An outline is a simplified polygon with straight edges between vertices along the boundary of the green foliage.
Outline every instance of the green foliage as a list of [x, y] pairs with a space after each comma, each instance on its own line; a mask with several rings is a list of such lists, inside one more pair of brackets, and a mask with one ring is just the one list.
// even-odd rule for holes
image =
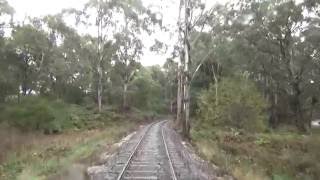
[[161, 76], [161, 71], [156, 71], [154, 68], [156, 67], [150, 67], [152, 68], [141, 69], [134, 80], [131, 94], [132, 100], [132, 104], [133, 106], [142, 110], [150, 111], [151, 110], [158, 113], [164, 113], [166, 108], [165, 103], [163, 96], [162, 86], [161, 85], [159, 81], [162, 79], [156, 76]]
[[83, 91], [79, 88], [75, 86], [69, 86], [66, 88], [66, 92], [63, 95], [64, 100], [69, 103], [74, 104], [81, 104], [83, 101], [83, 99], [85, 95]]
[[64, 106], [64, 104], [56, 102], [55, 103], [51, 103], [47, 100], [39, 98], [33, 97], [23, 98], [20, 104], [15, 103], [11, 103], [10, 106], [6, 106], [2, 114], [4, 119], [8, 121], [8, 123], [14, 126], [24, 130], [33, 130], [56, 131], [60, 131], [62, 127], [58, 121], [59, 116], [62, 116], [67, 113], [63, 111], [62, 112], [56, 113], [58, 110], [53, 108], [59, 107], [60, 111]]
[[199, 114], [200, 118], [199, 123], [204, 123], [206, 125], [213, 125], [230, 126], [238, 128], [245, 129], [251, 131], [257, 131], [265, 129], [265, 122], [266, 116], [265, 112], [267, 104], [253, 83], [248, 80], [240, 78], [224, 78], [218, 85], [218, 100], [216, 97], [216, 90], [215, 85], [211, 85], [209, 89], [201, 93], [199, 100]]
[[80, 129], [86, 127], [86, 123], [88, 116], [89, 112], [79, 106], [67, 104], [60, 100], [51, 100], [40, 97], [23, 97], [20, 103], [15, 103], [13, 102], [8, 104], [1, 113], [0, 121], [7, 121], [10, 125], [18, 128], [25, 131], [42, 131], [45, 133], [56, 133], [60, 132], [65, 129], [75, 128]]
[[[219, 80], [224, 77], [228, 77], [237, 74], [247, 74], [247, 78], [253, 80], [270, 105], [269, 114], [269, 124], [274, 128], [284, 123], [289, 124], [294, 124], [299, 129], [303, 131], [308, 130], [310, 123], [310, 119], [318, 118], [319, 91], [319, 83], [315, 80], [319, 78], [319, 40], [319, 2], [312, 0], [297, 2], [293, 0], [280, 0], [260, 1], [256, 0], [248, 1], [237, 0], [225, 5], [219, 5], [212, 7], [211, 12], [205, 17], [206, 21], [198, 24], [200, 30], [203, 25], [208, 25], [212, 31], [198, 32], [197, 30], [191, 31], [191, 50], [192, 62], [191, 73], [197, 68], [198, 72], [194, 77], [191, 90], [206, 89], [209, 84]], [[235, 5], [242, 8], [235, 9]], [[310, 118], [311, 114], [316, 115]]]

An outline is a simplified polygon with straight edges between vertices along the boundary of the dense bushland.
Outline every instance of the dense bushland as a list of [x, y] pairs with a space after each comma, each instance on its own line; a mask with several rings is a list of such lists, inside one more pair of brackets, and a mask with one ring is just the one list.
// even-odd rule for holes
[[89, 122], [91, 112], [79, 105], [72, 104], [68, 104], [60, 100], [44, 98], [44, 97], [31, 96], [22, 98], [19, 103], [15, 102], [9, 102], [5, 105], [1, 111], [0, 119], [2, 123], [6, 123], [23, 131], [41, 131], [48, 134], [61, 132], [66, 129], [81, 129], [88, 126], [89, 123], [94, 123], [93, 120]]
[[260, 93], [256, 87], [254, 83], [247, 79], [242, 78], [226, 78], [221, 80], [218, 84], [214, 84], [210, 86], [208, 90], [204, 90], [201, 94], [198, 100], [199, 106], [198, 114], [196, 123], [204, 127], [210, 128], [214, 126], [227, 126], [236, 128], [240, 129], [244, 129], [248, 131], [261, 131], [266, 128], [267, 120], [266, 115], [267, 102]]
[[160, 67], [154, 66], [155, 67], [143, 68], [141, 69], [133, 81], [132, 89], [135, 90], [131, 92], [132, 106], [144, 111], [154, 111], [155, 113], [162, 114], [167, 113], [169, 109], [166, 100], [165, 83], [166, 85], [165, 78], [165, 74], [161, 71]]

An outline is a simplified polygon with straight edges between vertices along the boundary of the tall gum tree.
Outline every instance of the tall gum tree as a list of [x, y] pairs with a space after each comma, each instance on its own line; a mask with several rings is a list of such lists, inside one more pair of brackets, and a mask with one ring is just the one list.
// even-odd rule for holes
[[[95, 67], [93, 67], [96, 75], [96, 79], [94, 84], [96, 91], [97, 100], [99, 111], [101, 111], [102, 105], [104, 87], [110, 75], [111, 70], [115, 68], [119, 70], [123, 87], [123, 103], [122, 107], [126, 108], [128, 106], [127, 99], [127, 95], [128, 87], [136, 71], [140, 66], [138, 61], [142, 52], [141, 31], [150, 32], [150, 25], [154, 24], [154, 14], [149, 11], [145, 8], [140, 0], [91, 0], [86, 6], [84, 10], [80, 11], [73, 9], [66, 11], [69, 13], [75, 14], [77, 18], [77, 22], [85, 24], [87, 26], [94, 26], [97, 32], [93, 39], [95, 41], [93, 45], [96, 49], [94, 61]], [[88, 23], [92, 18], [96, 19], [94, 23]]]
[[95, 32], [87, 36], [88, 43], [84, 45], [87, 52], [91, 52], [94, 54], [92, 57], [91, 69], [93, 73], [93, 79], [91, 87], [95, 93], [97, 105], [98, 105], [98, 111], [101, 112], [103, 103], [103, 95], [105, 87], [107, 77], [110, 71], [111, 66], [111, 62], [113, 55], [114, 49], [112, 46], [112, 35], [114, 28], [114, 24], [113, 17], [115, 8], [117, 5], [118, 1], [114, 0], [90, 0], [85, 6], [83, 10], [70, 9], [64, 10], [64, 14], [71, 14], [75, 15], [76, 19], [76, 24], [80, 26], [89, 27], [94, 28]]
[[139, 60], [142, 53], [143, 44], [141, 39], [144, 34], [151, 33], [151, 26], [161, 22], [155, 18], [155, 14], [151, 12], [146, 8], [145, 8], [140, 0], [119, 0], [117, 7], [118, 13], [121, 18], [123, 23], [118, 26], [115, 36], [117, 48], [117, 59], [115, 63], [115, 66], [120, 74], [123, 87], [122, 92], [122, 100], [123, 98], [122, 109], [127, 111], [129, 107], [128, 100], [128, 92], [130, 84], [131, 84], [136, 73], [141, 66]]
[[177, 106], [177, 118], [176, 122], [177, 126], [181, 127], [184, 137], [189, 138], [190, 130], [190, 96], [191, 80], [193, 75], [192, 68], [193, 65], [192, 60], [191, 50], [192, 46], [190, 39], [192, 32], [197, 30], [200, 26], [200, 31], [202, 31], [204, 27], [207, 15], [210, 11], [205, 10], [205, 4], [199, 0], [180, 0], [179, 13], [179, 18], [178, 22], [179, 30], [180, 64], [178, 76]]

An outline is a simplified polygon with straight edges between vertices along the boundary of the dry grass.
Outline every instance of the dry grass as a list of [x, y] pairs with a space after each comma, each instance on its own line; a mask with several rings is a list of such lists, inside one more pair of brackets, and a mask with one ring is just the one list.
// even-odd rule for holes
[[320, 167], [320, 138], [319, 134], [309, 135], [302, 135], [294, 133], [277, 133], [249, 134], [215, 129], [210, 132], [193, 132], [193, 141], [199, 152], [202, 156], [231, 173], [239, 180], [257, 180], [274, 179], [278, 180], [301, 179], [305, 179], [316, 180], [320, 175], [319, 171]]
[[13, 152], [18, 155], [28, 151], [32, 151], [36, 147], [38, 151], [41, 150], [48, 150], [54, 146], [64, 147], [67, 149], [72, 146], [79, 143], [84, 142], [88, 139], [96, 136], [105, 131], [100, 129], [76, 131], [72, 131], [66, 132], [62, 134], [52, 135], [45, 135], [39, 132], [28, 132], [24, 133], [11, 127], [4, 128], [3, 125], [0, 129], [0, 135], [1, 139], [3, 139], [0, 143], [0, 163], [4, 162], [8, 157]]
[[109, 126], [103, 129], [72, 131], [57, 135], [44, 135], [40, 133], [22, 133], [16, 130], [8, 128], [2, 129], [0, 135], [2, 138], [7, 137], [5, 140], [0, 142], [1, 163], [0, 168], [0, 179], [21, 179], [25, 180], [32, 179], [44, 179], [58, 172], [62, 172], [64, 168], [70, 166], [76, 162], [89, 157], [95, 152], [104, 147], [115, 142], [128, 133], [137, 125], [135, 123], [127, 121], [126, 122], [120, 121], [107, 125]]

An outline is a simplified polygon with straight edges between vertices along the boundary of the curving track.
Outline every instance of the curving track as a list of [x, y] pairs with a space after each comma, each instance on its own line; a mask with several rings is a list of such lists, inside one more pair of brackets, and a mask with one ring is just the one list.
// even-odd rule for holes
[[182, 141], [174, 131], [166, 125], [167, 121], [161, 121], [150, 125], [137, 132], [126, 144], [122, 145], [117, 154], [111, 157], [104, 165], [100, 166], [99, 171], [89, 175], [91, 180], [168, 180], [186, 180], [215, 179], [214, 176], [209, 173], [202, 171], [204, 165], [195, 161], [192, 155], [186, 150], [182, 144]]
[[157, 123], [154, 123], [145, 128], [141, 133], [136, 135], [133, 142], [132, 141], [118, 154], [118, 158], [114, 166], [108, 171], [107, 175], [103, 179], [130, 180], [146, 180], [161, 179], [170, 180], [168, 179], [177, 180], [173, 164], [172, 163], [164, 133], [163, 127], [166, 121], [162, 121]]

